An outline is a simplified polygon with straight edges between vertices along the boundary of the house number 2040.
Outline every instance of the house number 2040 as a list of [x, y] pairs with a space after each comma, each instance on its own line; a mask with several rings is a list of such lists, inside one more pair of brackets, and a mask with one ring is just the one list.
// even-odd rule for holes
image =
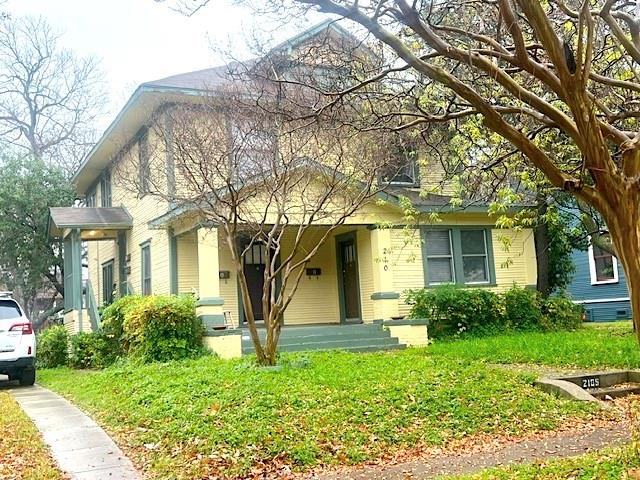
[[599, 388], [600, 384], [600, 382], [599, 378], [595, 377], [589, 377], [591, 378], [586, 378], [582, 379], [582, 387], [583, 389], [592, 388]]

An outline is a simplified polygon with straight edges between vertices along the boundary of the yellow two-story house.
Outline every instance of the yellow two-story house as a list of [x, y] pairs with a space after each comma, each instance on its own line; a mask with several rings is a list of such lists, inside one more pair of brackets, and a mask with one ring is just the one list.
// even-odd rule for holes
[[[250, 349], [244, 327], [244, 311], [235, 270], [226, 242], [216, 227], [199, 220], [198, 215], [159, 196], [138, 194], [130, 188], [132, 175], [140, 169], [131, 165], [160, 165], [164, 176], [175, 175], [171, 148], [156, 148], [161, 139], [148, 126], [150, 118], [169, 105], [192, 102], [219, 79], [221, 67], [178, 75], [142, 84], [134, 93], [72, 178], [79, 194], [84, 200], [84, 207], [51, 208], [50, 233], [65, 240], [65, 324], [71, 331], [97, 329], [96, 307], [125, 294], [194, 294], [198, 300], [198, 314], [207, 326], [207, 344], [223, 356], [236, 356]], [[435, 161], [408, 161], [385, 194], [386, 202], [371, 201], [333, 232], [308, 265], [293, 298], [283, 316], [284, 327], [315, 325], [315, 332], [350, 324], [377, 325], [383, 320], [390, 328], [384, 335], [398, 338], [378, 345], [417, 344], [426, 342], [425, 324], [404, 320], [411, 307], [405, 303], [406, 290], [450, 283], [503, 291], [516, 283], [524, 287], [536, 285], [536, 257], [532, 229], [498, 229], [486, 206], [453, 207], [445, 194], [419, 195], [443, 177]], [[259, 245], [245, 255], [244, 266], [256, 319], [260, 321], [264, 254]], [[333, 23], [322, 24], [289, 41], [288, 48], [331, 31], [333, 35], [349, 35]], [[410, 198], [419, 217], [409, 226], [399, 201], [400, 197]], [[311, 245], [321, 237], [324, 228], [320, 222], [304, 241]], [[86, 270], [82, 266], [82, 245], [86, 245]], [[176, 183], [176, 178], [166, 178], [167, 189]], [[288, 254], [285, 240], [281, 255]], [[436, 212], [440, 221], [431, 221]], [[356, 338], [358, 329], [349, 333]]]

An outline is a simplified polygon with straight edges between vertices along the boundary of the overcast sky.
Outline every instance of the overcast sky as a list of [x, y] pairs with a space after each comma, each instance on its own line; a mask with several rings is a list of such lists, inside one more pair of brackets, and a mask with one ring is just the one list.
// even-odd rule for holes
[[[14, 15], [42, 15], [52, 25], [63, 33], [61, 41], [67, 47], [82, 55], [92, 55], [100, 59], [105, 74], [111, 99], [109, 110], [99, 129], [104, 128], [123, 105], [138, 84], [171, 75], [204, 68], [224, 63], [224, 56], [215, 52], [214, 44], [226, 51], [230, 44], [238, 57], [246, 57], [250, 55], [247, 45], [247, 32], [252, 32], [256, 26], [263, 30], [269, 30], [269, 23], [262, 18], [256, 20], [248, 10], [233, 5], [231, 0], [211, 0], [211, 5], [189, 18], [171, 10], [167, 4], [157, 3], [153, 0], [9, 0], [1, 7]], [[294, 34], [300, 29], [300, 25], [292, 25], [287, 29], [278, 28], [271, 36], [274, 41], [280, 41]], [[309, 25], [320, 21], [324, 18], [318, 15], [309, 19]]]

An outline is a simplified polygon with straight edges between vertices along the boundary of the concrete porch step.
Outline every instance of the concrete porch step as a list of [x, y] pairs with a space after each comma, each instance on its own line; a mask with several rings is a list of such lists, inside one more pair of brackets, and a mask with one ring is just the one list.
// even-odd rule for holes
[[[387, 347], [394, 348], [400, 346], [404, 347], [404, 345], [399, 344], [398, 339], [386, 336], [378, 338], [354, 338], [338, 340], [330, 340], [320, 339], [313, 341], [305, 341], [282, 343], [279, 344], [279, 351], [289, 351], [287, 352], [318, 350], [332, 350], [339, 349], [355, 351], [387, 349]], [[252, 343], [246, 345], [243, 341], [242, 349], [244, 354], [254, 353], [255, 351]]]
[[[346, 332], [329, 332], [324, 334], [304, 335], [303, 334], [296, 336], [289, 335], [280, 337], [279, 342], [281, 346], [285, 345], [301, 343], [307, 344], [312, 343], [330, 341], [344, 341], [368, 339], [386, 339], [390, 338], [390, 332], [383, 330], [378, 331], [364, 331], [352, 333]], [[253, 344], [248, 330], [246, 333], [243, 333], [242, 340], [243, 348], [245, 345], [250, 346]], [[260, 339], [264, 342], [266, 335], [261, 332]]]

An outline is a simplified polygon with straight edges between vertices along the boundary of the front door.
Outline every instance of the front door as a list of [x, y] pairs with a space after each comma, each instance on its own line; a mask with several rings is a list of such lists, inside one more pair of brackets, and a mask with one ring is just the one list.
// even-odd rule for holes
[[341, 295], [343, 303], [343, 320], [348, 322], [361, 320], [360, 305], [360, 299], [356, 243], [355, 234], [349, 238], [344, 240], [338, 241], [338, 252], [339, 258]]
[[[262, 306], [262, 298], [264, 286], [264, 276], [266, 265], [265, 244], [254, 244], [250, 250], [244, 255], [244, 273], [247, 283], [255, 320], [260, 321], [264, 320], [264, 316]], [[246, 322], [246, 318], [243, 320]]]

